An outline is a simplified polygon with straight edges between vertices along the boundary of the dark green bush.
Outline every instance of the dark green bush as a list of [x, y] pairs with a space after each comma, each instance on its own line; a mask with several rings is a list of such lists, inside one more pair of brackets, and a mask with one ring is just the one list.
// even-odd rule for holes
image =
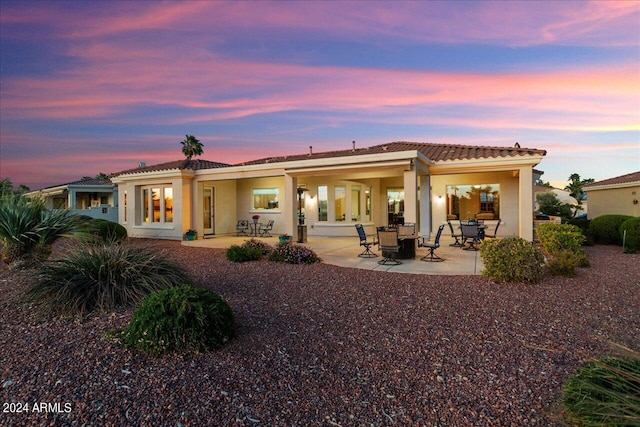
[[588, 229], [594, 239], [594, 243], [605, 244], [622, 245], [622, 239], [620, 233], [620, 226], [628, 219], [633, 218], [634, 217], [623, 215], [604, 215], [592, 219]]
[[228, 260], [234, 262], [243, 262], [259, 260], [262, 258], [263, 252], [261, 248], [253, 246], [237, 245], [232, 245], [228, 248], [227, 248], [225, 253]]
[[81, 228], [82, 234], [89, 239], [96, 239], [106, 243], [122, 243], [127, 237], [127, 231], [125, 227], [117, 223], [101, 219], [95, 219], [91, 218], [83, 222]]
[[640, 359], [636, 357], [627, 359], [608, 357], [600, 359], [588, 364], [567, 380], [562, 390], [562, 401], [569, 419], [574, 424], [580, 426], [640, 426]]
[[582, 244], [590, 246], [593, 245], [593, 237], [590, 232], [589, 227], [591, 220], [584, 218], [571, 218], [566, 222], [567, 224], [577, 226], [585, 237], [585, 242]]
[[122, 333], [122, 341], [125, 346], [139, 349], [154, 356], [173, 351], [203, 351], [219, 348], [232, 338], [235, 328], [233, 312], [225, 300], [218, 295], [206, 289], [185, 285], [157, 292], [145, 299], [134, 313], [130, 326]]
[[172, 287], [189, 281], [186, 273], [179, 267], [151, 249], [129, 245], [82, 244], [59, 259], [50, 261], [42, 265], [37, 282], [26, 292], [27, 301], [39, 301], [44, 303], [43, 308], [46, 312], [70, 316], [83, 314], [93, 311], [110, 311], [120, 307], [133, 307], [154, 291]]
[[[624, 241], [625, 253], [635, 253], [640, 252], [640, 217], [632, 217], [623, 222], [620, 227], [620, 231], [621, 237]], [[623, 234], [626, 230], [626, 236]]]
[[269, 255], [269, 261], [283, 262], [293, 264], [312, 264], [322, 261], [312, 249], [305, 246], [288, 243], [279, 243]]
[[248, 247], [259, 248], [263, 255], [267, 255], [272, 251], [273, 247], [265, 242], [264, 241], [253, 238], [250, 239], [243, 242], [242, 246], [244, 247]]
[[543, 269], [544, 258], [541, 252], [529, 242], [519, 237], [506, 237], [502, 239], [492, 239], [484, 240], [480, 246], [480, 252], [485, 268], [482, 274], [497, 283], [513, 282], [534, 283], [540, 279]]

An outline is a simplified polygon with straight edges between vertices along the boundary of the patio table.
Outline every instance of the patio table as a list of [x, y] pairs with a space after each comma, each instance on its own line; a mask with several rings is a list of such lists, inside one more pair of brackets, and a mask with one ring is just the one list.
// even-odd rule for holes
[[249, 223], [251, 232], [250, 234], [253, 234], [254, 236], [258, 236], [261, 228], [262, 227], [262, 223], [257, 222], [253, 223]]

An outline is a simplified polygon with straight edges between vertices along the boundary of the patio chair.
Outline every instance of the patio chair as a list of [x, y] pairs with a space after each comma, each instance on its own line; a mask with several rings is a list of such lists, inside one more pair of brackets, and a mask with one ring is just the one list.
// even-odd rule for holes
[[481, 243], [481, 237], [479, 228], [477, 224], [467, 224], [461, 223], [462, 239], [463, 245], [468, 243], [469, 245], [462, 248], [465, 250], [476, 250], [480, 249], [475, 245]]
[[415, 224], [410, 223], [406, 223], [403, 225], [397, 225], [398, 233], [401, 236], [410, 236], [415, 234]]
[[465, 245], [460, 241], [462, 234], [456, 234], [452, 222], [451, 224], [451, 220], [447, 220], [447, 222], [449, 226], [451, 234], [451, 237], [455, 239], [455, 242], [449, 245], [450, 246], [457, 247], [461, 247]]
[[497, 237], [497, 233], [499, 226], [501, 222], [502, 221], [498, 221], [497, 223], [494, 231], [493, 234], [487, 234], [485, 231], [485, 237], [494, 238], [495, 238]]
[[440, 225], [435, 238], [434, 243], [428, 243], [423, 236], [422, 241], [418, 243], [418, 247], [426, 247], [429, 252], [424, 256], [420, 259], [423, 261], [436, 262], [440, 262], [444, 261], [444, 259], [435, 254], [435, 250], [440, 247], [440, 239], [442, 232], [444, 228], [444, 225]]
[[242, 234], [243, 235], [247, 235], [247, 231], [249, 228], [249, 221], [247, 220], [238, 220], [237, 223], [236, 228], [236, 232], [238, 236]]
[[371, 242], [367, 238], [366, 233], [362, 224], [355, 224], [356, 229], [360, 240], [360, 246], [364, 246], [365, 250], [357, 256], [367, 258], [377, 257], [377, 255], [371, 251], [371, 246], [378, 243], [377, 238], [374, 238]]
[[397, 260], [398, 252], [399, 254], [400, 246], [398, 240], [398, 235], [397, 230], [393, 230], [389, 231], [379, 231], [378, 234], [380, 248], [382, 251], [383, 259], [377, 262], [381, 265], [398, 265], [403, 263]]
[[267, 236], [268, 237], [272, 237], [271, 233], [269, 232], [273, 230], [274, 220], [269, 220], [266, 225], [262, 226], [259, 231], [261, 236], [263, 237]]

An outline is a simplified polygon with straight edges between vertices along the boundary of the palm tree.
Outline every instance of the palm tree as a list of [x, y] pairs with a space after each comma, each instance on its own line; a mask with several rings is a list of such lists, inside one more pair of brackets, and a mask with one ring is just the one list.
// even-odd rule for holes
[[587, 179], [581, 179], [580, 175], [576, 173], [570, 175], [569, 182], [567, 186], [565, 186], [564, 190], [569, 191], [571, 197], [573, 197], [577, 202], [573, 216], [575, 217], [578, 211], [582, 209], [582, 202], [585, 198], [586, 194], [582, 188], [585, 185], [594, 182], [594, 179], [591, 178]]
[[181, 141], [182, 146], [182, 150], [188, 161], [194, 156], [198, 156], [203, 154], [203, 144], [197, 139], [192, 135], [186, 135], [185, 140]]

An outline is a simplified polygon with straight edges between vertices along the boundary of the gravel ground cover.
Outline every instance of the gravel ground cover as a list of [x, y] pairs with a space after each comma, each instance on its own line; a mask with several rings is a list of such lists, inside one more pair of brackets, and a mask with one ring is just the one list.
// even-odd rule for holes
[[0, 366], [1, 426], [227, 426], [468, 426], [564, 425], [558, 400], [563, 382], [590, 358], [613, 353], [609, 340], [640, 350], [640, 255], [623, 255], [619, 247], [599, 246], [587, 248], [592, 267], [578, 270], [576, 278], [547, 277], [538, 285], [496, 285], [479, 276], [428, 276], [357, 270], [326, 265], [294, 266], [264, 261], [236, 264], [227, 261], [222, 250], [184, 247], [178, 242], [140, 241], [163, 250], [190, 270], [195, 283], [222, 295], [236, 312], [237, 337], [222, 350], [203, 354], [168, 355], [156, 359], [131, 350], [124, 350], [102, 336], [107, 330], [128, 325], [132, 310], [88, 317], [84, 322], [63, 319], [43, 320], [18, 299], [31, 277], [29, 273], [0, 267]]

